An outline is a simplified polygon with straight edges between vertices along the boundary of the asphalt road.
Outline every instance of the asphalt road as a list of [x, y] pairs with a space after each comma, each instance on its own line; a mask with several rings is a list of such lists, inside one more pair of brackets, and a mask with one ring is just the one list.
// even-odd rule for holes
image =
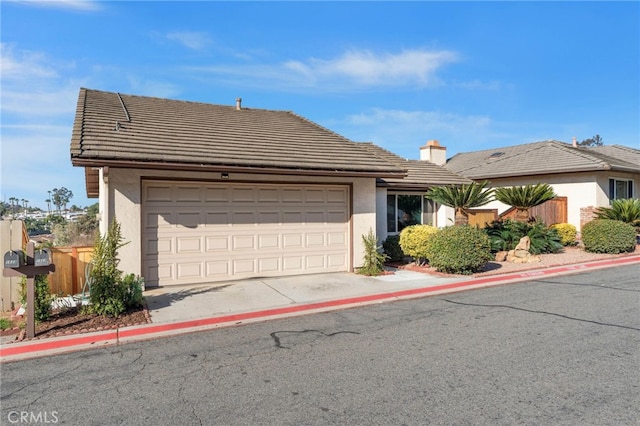
[[47, 423], [81, 425], [125, 424], [140, 425], [514, 425], [640, 425], [640, 265], [631, 265], [478, 290], [273, 321], [6, 364], [1, 366], [1, 424]]

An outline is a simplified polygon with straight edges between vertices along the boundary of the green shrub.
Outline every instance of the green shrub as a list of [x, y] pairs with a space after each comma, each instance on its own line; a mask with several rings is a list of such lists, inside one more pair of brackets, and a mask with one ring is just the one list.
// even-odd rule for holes
[[514, 250], [521, 238], [525, 236], [529, 236], [531, 243], [529, 252], [533, 254], [552, 253], [559, 252], [562, 248], [559, 235], [555, 229], [546, 227], [543, 222], [538, 221], [533, 223], [529, 223], [507, 219], [503, 221], [495, 221], [488, 225], [484, 230], [490, 240], [491, 248], [492, 252]]
[[430, 239], [439, 230], [436, 227], [428, 225], [412, 225], [403, 229], [400, 234], [399, 243], [403, 253], [414, 258], [416, 264], [421, 265], [426, 264], [428, 260], [427, 251]]
[[398, 261], [403, 260], [404, 254], [401, 247], [399, 243], [400, 239], [399, 235], [389, 235], [384, 241], [382, 245], [383, 251], [388, 257], [389, 260], [394, 261]]
[[387, 254], [381, 253], [382, 246], [378, 245], [377, 239], [372, 229], [370, 229], [368, 234], [362, 236], [363, 245], [365, 249], [363, 263], [362, 267], [358, 268], [357, 272], [364, 275], [371, 276], [379, 275], [384, 269], [384, 263], [387, 258]]
[[550, 226], [550, 228], [555, 229], [558, 234], [560, 238], [560, 243], [564, 246], [568, 246], [575, 245], [576, 242], [577, 230], [575, 226], [571, 224], [567, 223], [558, 223]]
[[614, 254], [634, 251], [636, 244], [636, 233], [635, 228], [631, 225], [618, 220], [604, 219], [596, 219], [585, 224], [582, 229], [582, 240], [585, 250], [589, 252]]
[[[34, 297], [35, 299], [34, 318], [36, 322], [40, 322], [48, 320], [50, 318], [52, 309], [52, 302], [53, 298], [50, 293], [48, 282], [48, 275], [36, 275], [34, 283]], [[24, 305], [26, 305], [27, 297], [27, 287], [26, 283], [27, 281], [26, 277], [22, 277], [20, 281], [20, 302]], [[28, 305], [25, 309], [31, 309]]]
[[617, 199], [612, 201], [611, 206], [598, 208], [595, 213], [597, 219], [605, 219], [618, 220], [630, 224], [636, 228], [636, 232], [640, 233], [640, 199]]
[[539, 221], [529, 225], [531, 226], [526, 235], [530, 237], [530, 247], [529, 252], [536, 255], [546, 253], [555, 253], [562, 250], [563, 246], [558, 233], [555, 229], [545, 226], [543, 222]]
[[0, 318], [0, 330], [6, 330], [12, 327], [13, 327], [13, 325], [12, 321], [6, 318]]
[[91, 312], [101, 315], [107, 315], [117, 317], [128, 309], [138, 307], [142, 304], [142, 279], [131, 274], [124, 277], [122, 272], [117, 267], [118, 262], [117, 253], [118, 249], [125, 245], [121, 236], [120, 225], [114, 220], [106, 235], [97, 237], [93, 255], [93, 267], [90, 274], [91, 286], [90, 290]]
[[456, 274], [471, 274], [478, 271], [488, 262], [493, 258], [489, 239], [483, 230], [467, 225], [460, 226], [452, 226], [441, 229], [430, 237], [427, 253], [427, 257], [431, 266], [442, 272]]

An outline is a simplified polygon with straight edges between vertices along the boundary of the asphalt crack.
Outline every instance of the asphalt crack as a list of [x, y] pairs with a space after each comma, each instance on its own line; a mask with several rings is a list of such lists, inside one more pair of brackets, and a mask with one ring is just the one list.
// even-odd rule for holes
[[478, 307], [495, 308], [503, 308], [526, 312], [531, 313], [547, 315], [575, 321], [610, 327], [621, 328], [636, 331], [640, 331], [640, 328], [616, 324], [606, 323], [582, 318], [578, 318], [552, 312], [538, 310], [534, 310], [523, 308], [507, 305], [480, 304], [459, 302], [447, 299], [440, 299], [449, 303], [458, 305]]
[[270, 333], [270, 335], [274, 342], [276, 347], [280, 349], [292, 349], [289, 347], [283, 345], [281, 340], [280, 335], [298, 335], [311, 333], [315, 333], [325, 337], [332, 337], [339, 334], [353, 334], [358, 335], [361, 333], [350, 331], [340, 331], [332, 333], [326, 333], [320, 330], [306, 329], [308, 330], [294, 331], [278, 331]]

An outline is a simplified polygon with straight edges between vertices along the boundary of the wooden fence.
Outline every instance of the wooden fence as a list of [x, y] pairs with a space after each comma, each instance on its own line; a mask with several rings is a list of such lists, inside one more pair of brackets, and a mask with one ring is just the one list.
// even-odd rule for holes
[[80, 293], [86, 280], [85, 271], [87, 265], [91, 262], [93, 253], [93, 246], [83, 246], [79, 247], [54, 247], [50, 249], [52, 254], [52, 261], [55, 266], [55, 272], [49, 275], [49, 287], [52, 294], [66, 296]]
[[[568, 219], [567, 208], [567, 197], [556, 197], [540, 205], [534, 207], [529, 210], [529, 217], [542, 220], [547, 226], [558, 223], [566, 223]], [[500, 219], [508, 219], [506, 218], [514, 219], [516, 214], [515, 208], [511, 208], [500, 215]]]
[[474, 209], [469, 211], [468, 219], [471, 226], [477, 226], [481, 228], [485, 228], [486, 224], [497, 220], [498, 216], [498, 209]]

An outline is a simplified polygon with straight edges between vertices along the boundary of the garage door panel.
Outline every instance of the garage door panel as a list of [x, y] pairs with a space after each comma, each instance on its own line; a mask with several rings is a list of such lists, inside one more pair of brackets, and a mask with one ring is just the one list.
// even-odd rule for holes
[[148, 285], [185, 284], [247, 278], [254, 276], [272, 276], [349, 270], [349, 190], [347, 186], [329, 185], [274, 184], [208, 183], [160, 183], [144, 181], [143, 186], [143, 204], [143, 230], [144, 248], [143, 271]]
[[347, 260], [345, 255], [343, 254], [330, 254], [328, 255], [327, 256], [327, 266], [330, 268], [346, 268], [347, 264]]
[[277, 234], [270, 234], [272, 235], [266, 234], [268, 235], [258, 235], [258, 249], [276, 249], [280, 247], [280, 236]]
[[323, 233], [309, 233], [307, 234], [306, 235], [306, 247], [324, 247], [325, 245], [325, 234]]
[[257, 225], [279, 225], [281, 222], [280, 216], [280, 212], [275, 211], [267, 212], [259, 211], [261, 212], [257, 212]]
[[299, 233], [293, 234], [283, 234], [282, 239], [283, 237], [283, 248], [286, 249], [294, 248], [298, 249], [303, 247], [303, 235]]
[[255, 242], [255, 237], [252, 235], [240, 235], [232, 237], [233, 242], [232, 246], [234, 251], [249, 250], [253, 251], [256, 249]]
[[182, 237], [177, 239], [176, 254], [194, 253], [198, 253], [202, 252], [202, 243], [201, 238], [197, 237]]
[[200, 203], [202, 198], [201, 193], [201, 188], [192, 186], [178, 186], [176, 189], [176, 194], [175, 201], [180, 202], [191, 202]]
[[257, 273], [261, 274], [280, 271], [280, 257], [270, 257], [268, 258], [257, 259], [258, 264], [257, 267]]
[[145, 186], [144, 194], [144, 198], [146, 202], [151, 204], [157, 202], [172, 202], [172, 186], [169, 184], [153, 184]]
[[206, 277], [215, 279], [221, 277], [231, 277], [230, 268], [230, 263], [227, 259], [223, 261], [210, 261], [206, 262], [206, 270], [207, 272]]
[[231, 216], [231, 226], [253, 225], [256, 223], [255, 212], [233, 212]]
[[204, 226], [209, 227], [218, 226], [222, 226], [227, 227], [230, 223], [230, 212], [205, 212], [205, 219]]
[[283, 272], [296, 273], [300, 273], [303, 269], [303, 257], [298, 255], [292, 256], [283, 256]]
[[197, 228], [200, 223], [202, 223], [201, 214], [198, 212], [178, 212], [176, 216], [177, 221], [176, 225], [188, 228]]
[[323, 254], [320, 254], [316, 255], [310, 255], [306, 257], [306, 269], [314, 269], [325, 268], [325, 255]]
[[200, 278], [203, 276], [202, 272], [202, 266], [201, 262], [178, 262], [177, 265], [177, 280], [185, 279]]
[[256, 272], [255, 267], [255, 259], [239, 259], [233, 261], [233, 274], [236, 275], [249, 274], [253, 274]]
[[206, 240], [206, 252], [224, 251], [228, 251], [230, 246], [229, 244], [229, 240], [228, 236], [213, 236], [209, 237], [206, 237], [205, 242]]
[[327, 245], [330, 247], [346, 247], [347, 243], [346, 235], [344, 233], [340, 232], [331, 232], [327, 234], [327, 241], [328, 241]]

